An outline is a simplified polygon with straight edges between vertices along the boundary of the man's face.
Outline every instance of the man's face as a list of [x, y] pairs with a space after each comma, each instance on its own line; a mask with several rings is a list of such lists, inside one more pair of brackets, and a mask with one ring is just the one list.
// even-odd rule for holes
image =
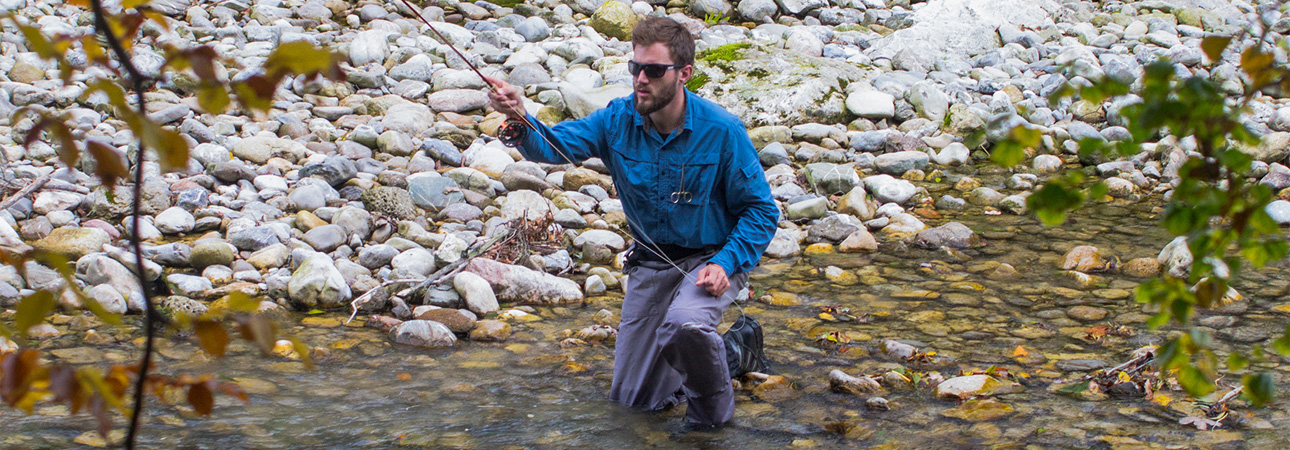
[[[659, 78], [650, 78], [644, 69], [634, 77], [634, 87], [636, 106], [637, 111], [644, 116], [660, 110], [675, 100], [685, 82], [693, 69], [690, 65], [682, 68], [669, 68]], [[646, 46], [635, 46], [633, 61], [640, 64], [661, 64], [669, 66], [675, 64], [665, 43], [656, 43]]]

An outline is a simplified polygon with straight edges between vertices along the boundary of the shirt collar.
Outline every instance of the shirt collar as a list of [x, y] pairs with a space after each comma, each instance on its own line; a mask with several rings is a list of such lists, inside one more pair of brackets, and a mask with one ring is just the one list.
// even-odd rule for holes
[[[684, 87], [681, 87], [685, 96], [686, 106], [685, 114], [680, 129], [687, 130], [693, 131], [694, 117], [696, 108], [695, 103], [695, 94]], [[635, 95], [633, 91], [631, 104], [633, 113], [635, 117], [635, 125], [639, 127], [650, 126], [648, 118], [636, 111], [635, 106]]]

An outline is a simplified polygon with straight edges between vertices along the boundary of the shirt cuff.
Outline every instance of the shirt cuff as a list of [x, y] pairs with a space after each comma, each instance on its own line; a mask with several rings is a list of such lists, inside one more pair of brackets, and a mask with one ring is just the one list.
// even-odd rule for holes
[[713, 264], [717, 264], [725, 270], [727, 277], [735, 275], [733, 256], [731, 252], [726, 250], [722, 250], [715, 255], [708, 262]]

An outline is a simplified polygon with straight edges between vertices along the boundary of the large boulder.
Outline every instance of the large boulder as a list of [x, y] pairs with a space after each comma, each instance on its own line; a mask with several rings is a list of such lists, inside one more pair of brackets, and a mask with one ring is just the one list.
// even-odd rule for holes
[[335, 266], [331, 258], [324, 253], [313, 253], [294, 271], [288, 284], [288, 296], [294, 306], [299, 309], [324, 309], [345, 306], [345, 301], [349, 300], [352, 294], [349, 286], [341, 273]]
[[87, 254], [101, 251], [103, 246], [111, 242], [111, 236], [105, 231], [97, 228], [79, 227], [62, 227], [53, 230], [50, 234], [34, 243], [33, 247], [38, 250], [59, 253], [70, 258], [77, 259]]
[[491, 284], [497, 297], [501, 301], [523, 304], [544, 305], [554, 305], [576, 303], [582, 301], [583, 295], [577, 283], [570, 280], [519, 266], [506, 264], [483, 258], [476, 258], [466, 265], [465, 271], [477, 274]]
[[632, 94], [632, 87], [616, 84], [610, 84], [595, 88], [585, 89], [571, 83], [563, 82], [558, 85], [566, 107], [573, 118], [582, 118], [608, 105], [612, 100]]
[[[866, 52], [871, 58], [890, 58], [903, 50], [909, 50], [926, 60], [959, 59], [980, 54], [999, 47], [1002, 43], [996, 30], [1002, 25], [1009, 24], [1032, 29], [1040, 29], [1055, 26], [1053, 15], [1062, 11], [1061, 3], [1053, 0], [944, 0], [927, 3], [912, 14], [913, 25], [896, 31], [885, 37], [871, 41], [872, 45]], [[968, 16], [973, 20], [962, 20]]]
[[628, 4], [617, 1], [607, 1], [594, 11], [588, 25], [607, 38], [616, 38], [626, 43], [631, 40], [631, 33], [635, 26], [639, 23], [639, 19], [632, 9]]
[[712, 99], [751, 126], [775, 124], [790, 126], [805, 123], [845, 123], [852, 117], [846, 106], [846, 84], [867, 79], [871, 74], [864, 69], [837, 59], [806, 55], [786, 50], [755, 44], [739, 43], [722, 46], [702, 52], [696, 58], [696, 77], [707, 77], [708, 81], [696, 89], [702, 97]]
[[306, 154], [306, 149], [304, 145], [289, 139], [280, 138], [266, 134], [262, 134], [237, 141], [232, 150], [233, 155], [241, 159], [258, 164], [264, 164], [272, 157], [282, 157], [290, 161], [295, 161]]

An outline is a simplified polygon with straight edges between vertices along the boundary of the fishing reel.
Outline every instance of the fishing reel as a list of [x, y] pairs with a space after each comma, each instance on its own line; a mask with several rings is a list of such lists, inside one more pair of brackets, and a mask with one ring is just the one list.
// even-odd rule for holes
[[507, 119], [498, 132], [498, 138], [505, 146], [515, 148], [524, 140], [528, 132], [528, 126], [522, 121], [511, 119]]

